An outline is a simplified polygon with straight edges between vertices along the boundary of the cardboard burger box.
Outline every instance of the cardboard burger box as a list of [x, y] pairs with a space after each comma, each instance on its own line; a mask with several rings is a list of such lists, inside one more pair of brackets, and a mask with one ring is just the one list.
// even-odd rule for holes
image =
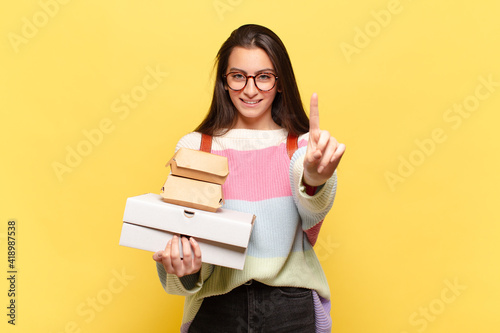
[[222, 189], [222, 185], [227, 177], [229, 172], [227, 158], [225, 157], [201, 151], [184, 148], [180, 148], [166, 165], [171, 167], [171, 172], [162, 188], [161, 195], [164, 201], [170, 203], [207, 211], [214, 212], [224, 204]]
[[120, 240], [119, 245], [155, 252], [164, 249], [168, 241], [176, 234], [195, 237], [201, 249], [203, 262], [243, 270], [249, 240], [255, 218], [253, 214], [246, 213], [219, 208], [217, 212], [211, 212], [185, 207], [164, 202], [162, 197], [157, 194], [149, 193], [138, 196], [128, 198], [126, 203]]
[[166, 166], [170, 166], [173, 175], [222, 185], [228, 176], [228, 163], [226, 157], [213, 154], [202, 151], [184, 148], [180, 148], [169, 161]]
[[161, 195], [164, 201], [169, 203], [212, 212], [216, 212], [222, 206], [224, 202], [222, 190], [222, 185], [211, 183], [185, 178], [176, 176], [172, 174], [168, 176], [167, 180], [162, 188]]

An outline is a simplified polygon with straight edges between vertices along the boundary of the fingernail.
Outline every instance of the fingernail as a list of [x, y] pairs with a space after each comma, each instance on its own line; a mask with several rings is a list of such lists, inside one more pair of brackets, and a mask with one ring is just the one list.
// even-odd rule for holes
[[162, 252], [161, 251], [158, 255], [158, 258], [162, 258], [163, 254], [162, 256]]

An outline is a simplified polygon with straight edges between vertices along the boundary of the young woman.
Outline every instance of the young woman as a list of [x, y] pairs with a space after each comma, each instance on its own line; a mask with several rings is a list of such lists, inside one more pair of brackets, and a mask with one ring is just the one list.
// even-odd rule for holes
[[[166, 292], [186, 296], [181, 332], [329, 332], [331, 328], [329, 290], [326, 278], [313, 249], [323, 220], [333, 204], [336, 187], [336, 169], [346, 147], [319, 127], [318, 98], [316, 94], [311, 97], [310, 116], [308, 120], [301, 101], [288, 53], [279, 37], [267, 28], [256, 25], [244, 25], [234, 31], [222, 46], [217, 55], [217, 73], [212, 103], [208, 114], [195, 131], [184, 136], [177, 144], [177, 148], [200, 149], [202, 133], [212, 136], [211, 152], [228, 158], [230, 173], [224, 184], [225, 208], [254, 214], [256, 218], [248, 247], [245, 268], [241, 270], [201, 263], [202, 254], [195, 238], [182, 238], [183, 260], [180, 256], [177, 236], [168, 243], [165, 249], [154, 254], [160, 280]], [[298, 137], [298, 146], [291, 159], [286, 145], [293, 140], [293, 136]]]

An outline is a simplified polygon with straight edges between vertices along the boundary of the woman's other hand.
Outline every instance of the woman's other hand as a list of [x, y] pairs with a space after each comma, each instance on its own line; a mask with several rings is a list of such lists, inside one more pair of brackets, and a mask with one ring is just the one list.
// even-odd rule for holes
[[345, 145], [337, 141], [328, 131], [320, 129], [319, 122], [318, 95], [315, 92], [311, 97], [309, 123], [309, 137], [306, 155], [304, 161], [304, 182], [310, 186], [319, 186], [323, 184], [332, 176], [338, 165], [345, 151]]

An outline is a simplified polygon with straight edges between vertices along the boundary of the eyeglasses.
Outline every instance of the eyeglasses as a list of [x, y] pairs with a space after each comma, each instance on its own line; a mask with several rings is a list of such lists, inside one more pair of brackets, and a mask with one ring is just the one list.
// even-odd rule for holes
[[267, 72], [252, 76], [248, 75], [248, 76], [240, 72], [231, 72], [223, 75], [229, 88], [232, 90], [237, 91], [243, 90], [246, 86], [249, 78], [254, 78], [254, 83], [258, 90], [263, 91], [269, 91], [273, 89], [277, 81], [278, 77], [272, 73], [267, 73]]

